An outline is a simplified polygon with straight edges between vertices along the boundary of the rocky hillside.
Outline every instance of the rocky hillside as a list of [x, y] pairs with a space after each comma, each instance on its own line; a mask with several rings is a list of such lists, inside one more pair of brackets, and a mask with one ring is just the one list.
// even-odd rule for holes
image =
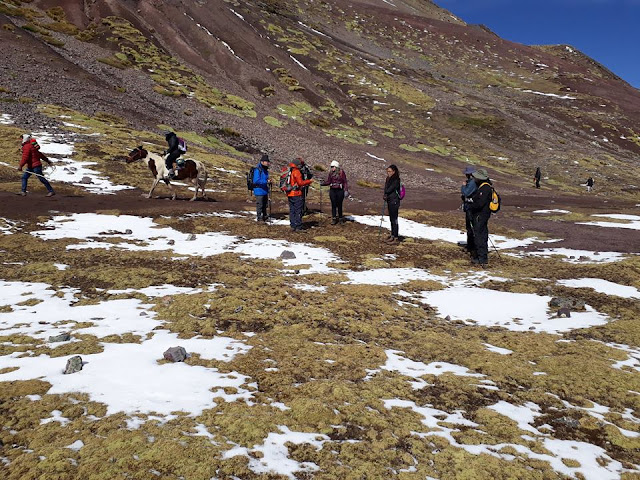
[[228, 153], [267, 151], [281, 162], [296, 155], [324, 164], [338, 158], [363, 186], [382, 181], [384, 163], [399, 163], [407, 186], [429, 185], [419, 192], [441, 189], [454, 191], [460, 179], [460, 168], [469, 163], [486, 166], [503, 189], [519, 192], [529, 188], [536, 166], [542, 166], [544, 185], [569, 194], [578, 192], [579, 184], [593, 175], [603, 195], [631, 198], [639, 193], [632, 167], [640, 150], [640, 92], [569, 45], [531, 47], [505, 41], [482, 26], [468, 25], [430, 1], [400, 0], [387, 1], [303, 0], [175, 1], [52, 0], [0, 1], [1, 43], [0, 106], [27, 130], [55, 121], [38, 113], [42, 105], [51, 104], [93, 115], [97, 113], [116, 115], [135, 127], [160, 131], [163, 125], [209, 138], [213, 150], [225, 148]]

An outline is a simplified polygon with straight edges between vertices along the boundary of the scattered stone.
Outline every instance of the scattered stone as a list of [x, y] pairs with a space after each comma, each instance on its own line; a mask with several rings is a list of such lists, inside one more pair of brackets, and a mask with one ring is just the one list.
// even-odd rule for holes
[[558, 310], [557, 315], [557, 317], [563, 317], [569, 318], [571, 317], [570, 310], [570, 309], [565, 307]]
[[175, 244], [175, 240], [171, 239], [169, 240], [168, 240], [167, 244], [169, 245], [173, 245]]
[[180, 362], [184, 361], [187, 357], [187, 353], [185, 349], [180, 346], [175, 347], [171, 347], [163, 353], [163, 357], [167, 360], [173, 362]]
[[66, 374], [72, 374], [81, 371], [83, 367], [83, 362], [81, 357], [77, 355], [68, 359], [65, 369], [63, 373]]
[[529, 326], [529, 330], [534, 330], [537, 328], [535, 326], [531, 326], [530, 328]]
[[92, 184], [93, 182], [91, 178], [87, 176], [83, 176], [79, 183], [84, 184]]
[[295, 259], [296, 257], [295, 253], [288, 250], [284, 250], [281, 254], [279, 258], [284, 259]]
[[196, 236], [195, 234], [191, 234], [187, 237], [187, 241], [192, 241], [196, 240]]
[[131, 229], [128, 229], [123, 233], [127, 234], [131, 234], [133, 233]]
[[243, 310], [243, 306], [241, 306], [237, 307], [234, 311], [234, 313], [238, 313], [242, 311]]
[[451, 319], [450, 315], [447, 315], [445, 318], [446, 321], [451, 321]]
[[559, 423], [567, 427], [572, 429], [576, 429], [580, 428], [580, 422], [577, 420], [571, 417], [564, 416], [555, 420], [555, 423]]
[[583, 310], [585, 303], [585, 301], [581, 299], [573, 297], [553, 297], [549, 302], [550, 307], [559, 308], [568, 308], [573, 311], [578, 310]]
[[588, 261], [589, 259], [589, 257], [585, 256], [581, 256], [577, 259], [580, 261]]
[[49, 336], [49, 337], [48, 341], [53, 343], [56, 342], [63, 342], [68, 341], [71, 339], [71, 335], [68, 333], [64, 333], [54, 336]]
[[145, 316], [149, 315], [147, 313], [143, 311], [144, 312], [141, 312], [139, 316]]

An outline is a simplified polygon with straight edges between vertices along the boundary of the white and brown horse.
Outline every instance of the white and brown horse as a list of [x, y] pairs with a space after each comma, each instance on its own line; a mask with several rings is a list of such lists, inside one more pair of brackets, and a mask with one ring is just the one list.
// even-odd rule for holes
[[[131, 163], [141, 159], [148, 158], [148, 166], [154, 178], [153, 184], [147, 198], [152, 198], [153, 191], [161, 180], [170, 188], [172, 195], [172, 200], [176, 200], [176, 190], [170, 182], [164, 159], [159, 155], [149, 152], [140, 145], [130, 152], [125, 163]], [[187, 159], [182, 168], [178, 169], [175, 176], [171, 180], [187, 180], [193, 183], [195, 190], [194, 194], [190, 201], [194, 201], [197, 197], [199, 188], [201, 189], [203, 198], [206, 198], [205, 185], [208, 177], [206, 168], [202, 162], [195, 160]]]

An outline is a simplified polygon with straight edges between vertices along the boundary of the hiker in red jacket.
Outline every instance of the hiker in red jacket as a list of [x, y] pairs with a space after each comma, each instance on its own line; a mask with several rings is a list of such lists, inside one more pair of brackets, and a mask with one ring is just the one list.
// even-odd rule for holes
[[27, 183], [31, 174], [35, 174], [48, 191], [46, 196], [50, 197], [56, 194], [49, 183], [43, 175], [41, 159], [51, 165], [52, 163], [39, 149], [37, 146], [37, 142], [33, 142], [31, 135], [25, 134], [21, 136], [22, 150], [22, 157], [17, 171], [21, 171], [26, 164], [26, 170], [22, 177], [22, 184], [21, 195], [27, 195]]
[[302, 174], [300, 170], [301, 164], [301, 159], [292, 160], [289, 166], [291, 168], [290, 183], [291, 189], [287, 193], [290, 211], [290, 225], [292, 230], [298, 232], [303, 231], [302, 224], [302, 218], [304, 202], [302, 189], [305, 187], [310, 185], [313, 181], [313, 179], [303, 180]]

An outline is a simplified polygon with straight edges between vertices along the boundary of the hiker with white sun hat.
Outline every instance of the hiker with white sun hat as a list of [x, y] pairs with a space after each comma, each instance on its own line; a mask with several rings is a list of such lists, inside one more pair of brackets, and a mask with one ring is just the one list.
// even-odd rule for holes
[[343, 210], [343, 204], [344, 198], [349, 196], [348, 187], [348, 183], [346, 175], [344, 171], [340, 166], [339, 161], [333, 160], [330, 165], [330, 170], [327, 179], [320, 186], [330, 186], [329, 195], [331, 203], [332, 217], [331, 224], [344, 223]]

